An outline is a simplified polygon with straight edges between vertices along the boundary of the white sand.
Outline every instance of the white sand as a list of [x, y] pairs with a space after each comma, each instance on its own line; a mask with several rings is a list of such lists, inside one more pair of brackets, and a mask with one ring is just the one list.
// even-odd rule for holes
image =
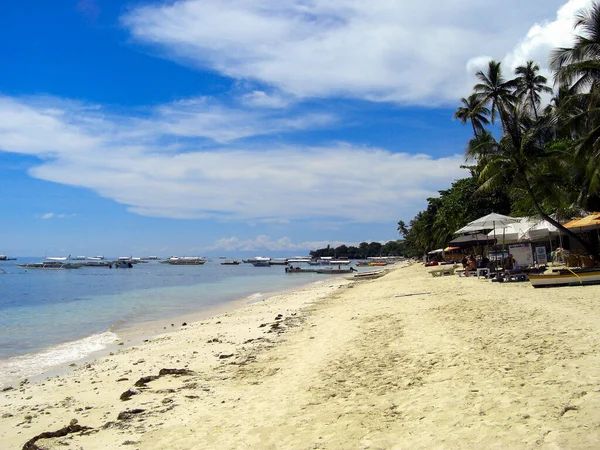
[[[61, 429], [74, 419], [91, 430], [36, 442], [46, 448], [109, 449], [122, 448], [157, 449], [285, 449], [498, 448], [600, 448], [600, 286], [576, 287], [534, 290], [529, 283], [492, 283], [486, 279], [430, 276], [421, 264], [389, 272], [384, 278], [356, 283], [339, 279], [285, 294], [183, 328], [40, 383], [28, 383], [0, 395], [0, 448], [17, 449], [39, 433]], [[188, 369], [194, 372], [185, 376], [165, 375], [148, 383], [127, 401], [118, 397], [143, 376], [157, 375], [162, 368]], [[116, 419], [121, 411], [144, 409], [127, 420]]]

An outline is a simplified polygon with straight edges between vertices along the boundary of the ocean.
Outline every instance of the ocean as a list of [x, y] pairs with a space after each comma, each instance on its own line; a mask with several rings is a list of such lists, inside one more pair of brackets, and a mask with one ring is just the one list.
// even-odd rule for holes
[[203, 265], [175, 266], [154, 261], [135, 265], [129, 269], [109, 269], [105, 267], [84, 267], [72, 270], [41, 270], [20, 268], [16, 264], [39, 261], [44, 258], [18, 258], [18, 261], [0, 261], [0, 356], [0, 388], [59, 369], [115, 344], [123, 331], [161, 320], [195, 314], [225, 306], [239, 300], [258, 301], [267, 293], [279, 292], [326, 279], [327, 275], [306, 273], [300, 274], [285, 274], [283, 266], [255, 267], [250, 264], [221, 265], [218, 258]]

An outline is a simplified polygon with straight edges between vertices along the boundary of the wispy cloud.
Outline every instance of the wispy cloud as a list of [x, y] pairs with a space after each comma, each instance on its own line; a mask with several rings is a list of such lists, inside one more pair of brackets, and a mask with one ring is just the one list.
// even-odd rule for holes
[[[556, 12], [565, 0], [547, 0], [542, 3], [506, 0], [500, 9], [494, 2], [431, 0], [426, 2], [406, 1], [402, 2], [355, 0], [338, 0], [299, 2], [229, 0], [184, 0], [176, 2], [152, 4], [134, 8], [122, 18], [123, 23], [137, 40], [161, 48], [164, 56], [203, 68], [207, 67], [234, 78], [255, 80], [297, 97], [349, 96], [372, 100], [429, 104], [449, 101], [453, 103], [472, 88], [472, 63], [483, 56], [501, 60], [509, 49], [536, 39], [536, 28], [552, 29], [553, 42], [563, 42], [570, 32], [570, 25], [556, 18]], [[591, 1], [570, 0], [563, 10], [568, 12]], [[540, 63], [545, 66], [547, 55], [535, 54], [543, 59]]]
[[[160, 112], [143, 119], [132, 116], [117, 117], [77, 105], [76, 115], [65, 101], [52, 108], [9, 98], [0, 98], [0, 149], [10, 152], [37, 155], [43, 162], [30, 170], [30, 175], [44, 180], [92, 189], [100, 195], [129, 206], [131, 212], [147, 216], [177, 218], [209, 218], [227, 221], [278, 223], [310, 219], [339, 219], [358, 222], [382, 222], [395, 219], [400, 213], [413, 213], [421, 207], [423, 200], [465, 173], [459, 167], [464, 159], [459, 155], [437, 159], [423, 154], [394, 153], [386, 149], [345, 143], [305, 146], [265, 143], [255, 143], [251, 146], [219, 143], [198, 131], [193, 137], [186, 121], [202, 112], [194, 101], [178, 106], [173, 104], [157, 108]], [[299, 126], [318, 126], [304, 116], [282, 119], [264, 120], [262, 130], [251, 116], [231, 109], [210, 107], [210, 111], [220, 111], [217, 122], [225, 124], [230, 116], [235, 124], [247, 129], [249, 136], [260, 135], [265, 130], [292, 130]]]
[[77, 215], [75, 214], [58, 214], [51, 212], [47, 212], [38, 217], [43, 220], [53, 219], [61, 219], [65, 218], [74, 217]]

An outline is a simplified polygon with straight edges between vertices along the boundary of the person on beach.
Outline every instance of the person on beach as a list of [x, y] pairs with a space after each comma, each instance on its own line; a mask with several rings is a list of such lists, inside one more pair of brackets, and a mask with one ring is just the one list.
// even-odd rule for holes
[[473, 254], [471, 254], [468, 260], [466, 269], [465, 270], [465, 275], [468, 276], [470, 272], [478, 270], [477, 269], [477, 262]]

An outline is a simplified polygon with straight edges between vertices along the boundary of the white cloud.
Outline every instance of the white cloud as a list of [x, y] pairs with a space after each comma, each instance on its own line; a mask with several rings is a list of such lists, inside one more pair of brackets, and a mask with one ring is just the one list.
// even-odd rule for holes
[[[302, 147], [263, 144], [249, 149], [232, 144], [218, 149], [198, 140], [184, 140], [174, 147], [164, 145], [164, 140], [188, 137], [185, 114], [179, 110], [167, 113], [162, 112], [143, 121], [127, 117], [100, 117], [97, 111], [79, 111], [76, 115], [63, 106], [51, 109], [26, 104], [14, 99], [0, 98], [0, 150], [39, 156], [44, 161], [29, 171], [32, 176], [53, 182], [92, 189], [100, 195], [129, 206], [130, 211], [140, 215], [176, 218], [213, 218], [225, 221], [278, 222], [323, 218], [362, 222], [383, 222], [395, 219], [401, 211], [413, 213], [421, 207], [424, 199], [447, 187], [453, 179], [465, 176], [460, 166], [464, 159], [459, 155], [436, 159], [423, 154], [393, 153], [385, 149], [344, 144]], [[254, 125], [253, 118], [247, 118], [250, 130]], [[219, 122], [226, 122], [226, 113], [222, 114]], [[20, 119], [11, 121], [15, 111]], [[152, 132], [147, 129], [150, 122], [154, 124]], [[263, 126], [267, 128], [271, 125], [266, 120]], [[239, 126], [247, 123], [240, 119]]]
[[255, 90], [249, 93], [248, 93], [243, 96], [243, 102], [249, 105], [257, 107], [274, 108], [281, 108], [285, 107], [291, 103], [291, 99], [285, 97], [279, 94], [269, 94], [263, 91]]
[[41, 218], [39, 219], [46, 220], [54, 218], [58, 218], [60, 219], [74, 217], [77, 215], [75, 214], [58, 214], [51, 212], [47, 213], [45, 213], [39, 217]]
[[526, 35], [503, 59], [503, 65], [512, 70], [518, 66], [524, 64], [529, 60], [533, 60], [539, 63], [543, 75], [547, 77], [551, 83], [552, 77], [548, 68], [550, 52], [555, 48], [564, 47], [568, 47], [572, 45], [575, 32], [573, 25], [576, 13], [590, 4], [591, 0], [570, 0], [559, 9], [554, 20], [535, 23], [529, 30]]
[[[407, 1], [325, 0], [282, 2], [278, 0], [184, 0], [176, 2], [141, 6], [132, 10], [121, 20], [139, 42], [158, 46], [167, 57], [198, 67], [212, 69], [232, 78], [255, 80], [295, 96], [349, 96], [367, 99], [429, 104], [457, 100], [472, 88], [471, 60], [487, 54], [499, 60], [529, 32], [523, 43], [535, 41], [537, 33], [532, 26], [547, 28], [564, 0], [546, 0], [542, 2], [523, 2], [519, 0], [505, 0], [501, 6], [493, 2], [454, 0]], [[586, 1], [571, 0], [562, 10], [565, 15]]]

